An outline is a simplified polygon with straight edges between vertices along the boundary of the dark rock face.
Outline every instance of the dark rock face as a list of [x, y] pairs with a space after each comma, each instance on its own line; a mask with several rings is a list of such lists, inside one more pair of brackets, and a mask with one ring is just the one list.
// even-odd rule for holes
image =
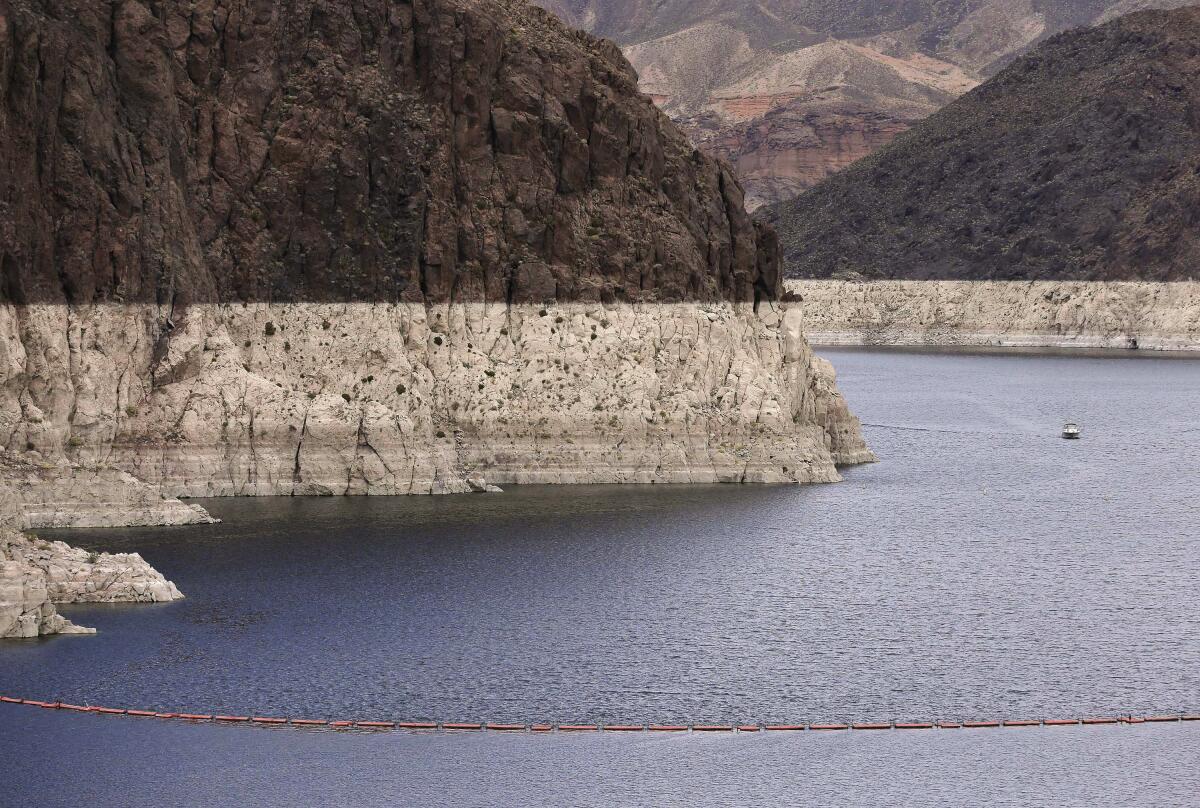
[[1200, 276], [1200, 100], [1200, 8], [1137, 13], [1097, 28], [1061, 34], [885, 147], [802, 196], [767, 210], [764, 218], [777, 224], [791, 276], [927, 279], [1189, 280]]
[[219, 301], [370, 300], [376, 301], [699, 300], [775, 298], [781, 283], [774, 235], [745, 214], [742, 190], [728, 167], [697, 152], [636, 87], [636, 76], [614, 45], [568, 29], [547, 13], [518, 0], [103, 0], [0, 0], [0, 302], [157, 302], [164, 305]]

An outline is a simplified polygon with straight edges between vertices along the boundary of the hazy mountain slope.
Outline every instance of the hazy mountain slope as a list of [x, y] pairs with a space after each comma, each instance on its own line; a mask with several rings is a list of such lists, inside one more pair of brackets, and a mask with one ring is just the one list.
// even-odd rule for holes
[[885, 148], [801, 196], [771, 209], [784, 246], [788, 273], [797, 277], [827, 277], [856, 272], [869, 278], [1183, 280], [1200, 276], [1200, 76], [1200, 8], [1140, 12], [1092, 29], [1080, 29], [1054, 37], [974, 91], [946, 107]]
[[1179, 6], [1178, 0], [984, 0], [906, 0], [896, 3], [788, 0], [730, 4], [707, 0], [546, 0], [543, 4], [577, 25], [621, 43], [641, 78], [641, 85], [704, 149], [728, 158], [737, 166], [751, 207], [788, 198], [871, 151], [974, 85], [1045, 37], [1071, 27], [1087, 25], [1136, 8]]

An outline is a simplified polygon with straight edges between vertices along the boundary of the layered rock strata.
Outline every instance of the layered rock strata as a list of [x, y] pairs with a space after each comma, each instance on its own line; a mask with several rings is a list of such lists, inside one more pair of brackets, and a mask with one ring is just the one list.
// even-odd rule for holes
[[[62, 379], [61, 404], [15, 422], [14, 441], [59, 446], [79, 466], [116, 466], [175, 495], [382, 494], [466, 492], [471, 478], [492, 483], [677, 482], [826, 482], [838, 479], [834, 464], [855, 461], [840, 448], [845, 432], [857, 430], [825, 368], [812, 354], [800, 331], [800, 311], [793, 307], [718, 302], [667, 304], [268, 304], [194, 306], [172, 333], [169, 352], [160, 357], [138, 333], [155, 324], [156, 310], [144, 306], [26, 307], [21, 314], [45, 324], [37, 351], [19, 353], [29, 342], [0, 327], [25, 379]], [[22, 389], [15, 398], [32, 402], [36, 396]], [[107, 360], [115, 353], [123, 362], [118, 371]], [[72, 351], [73, 335], [90, 334]], [[95, 413], [81, 424], [79, 412]]]
[[747, 208], [753, 211], [763, 206], [795, 197], [831, 175], [889, 143], [917, 120], [935, 109], [930, 107], [915, 115], [901, 115], [859, 102], [845, 99], [837, 93], [822, 93], [818, 98], [809, 93], [799, 98], [774, 100], [767, 111], [744, 120], [730, 120], [713, 111], [676, 116], [681, 126], [701, 149], [730, 163], [747, 191]]
[[636, 75], [614, 45], [570, 30], [542, 10], [514, 0], [419, 0], [383, 4], [306, 0], [286, 7], [240, 0], [23, 3], [0, 0], [0, 265], [0, 445], [66, 469], [120, 469], [170, 495], [387, 494], [468, 491], [508, 482], [832, 481], [839, 459], [863, 456], [852, 444], [853, 423], [799, 331], [799, 313], [780, 303], [780, 259], [772, 230], [752, 221], [730, 167], [702, 155], [636, 87]]
[[1129, 348], [1148, 350], [1200, 350], [1200, 283], [888, 281], [867, 282], [796, 280], [787, 282], [787, 289], [801, 299], [806, 336], [817, 345], [898, 345]]
[[744, 33], [723, 25], [707, 24], [666, 37], [629, 46], [626, 51], [640, 75], [640, 84], [706, 153], [728, 159], [746, 190], [750, 209], [791, 198], [880, 147], [979, 82], [979, 77], [950, 63], [923, 54], [891, 37], [853, 42], [825, 41], [810, 43], [796, 50], [755, 47]]

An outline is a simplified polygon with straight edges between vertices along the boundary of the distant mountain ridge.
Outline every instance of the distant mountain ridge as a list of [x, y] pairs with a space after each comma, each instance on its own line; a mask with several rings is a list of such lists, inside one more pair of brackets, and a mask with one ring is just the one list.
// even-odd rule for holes
[[870, 152], [974, 86], [1043, 39], [1068, 28], [1096, 24], [1140, 8], [1184, 6], [1180, 0], [905, 0], [888, 4], [856, 0], [772, 0], [743, 4], [702, 0], [536, 0], [572, 24], [618, 42], [640, 75], [640, 85], [706, 151], [730, 160], [745, 187], [750, 208], [790, 198]]
[[1135, 13], [1098, 27], [1058, 35], [877, 152], [796, 199], [775, 205], [763, 217], [776, 223], [790, 276], [816, 278], [1012, 280], [1196, 280], [1200, 273], [1200, 103], [1200, 7]]

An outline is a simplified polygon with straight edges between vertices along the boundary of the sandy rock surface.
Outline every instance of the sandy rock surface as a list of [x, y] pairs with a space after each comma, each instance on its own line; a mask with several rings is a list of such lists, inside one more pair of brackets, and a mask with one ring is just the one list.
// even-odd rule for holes
[[1200, 283], [1098, 282], [868, 281], [788, 280], [787, 290], [801, 297], [805, 334], [816, 345], [905, 345], [1133, 348], [1144, 350], [1200, 350]]
[[[46, 457], [66, 457], [74, 467], [118, 468], [172, 496], [457, 493], [509, 483], [656, 482], [826, 482], [839, 479], [835, 466], [850, 456], [836, 447], [861, 438], [824, 365], [815, 364], [794, 307], [713, 302], [669, 304], [370, 304], [198, 305], [178, 312], [166, 351], [147, 338], [160, 314], [153, 306], [0, 307], [0, 363], [11, 367], [10, 382], [0, 389], [0, 428], [10, 446], [34, 446]], [[187, 505], [154, 500], [154, 508], [188, 520]]]

